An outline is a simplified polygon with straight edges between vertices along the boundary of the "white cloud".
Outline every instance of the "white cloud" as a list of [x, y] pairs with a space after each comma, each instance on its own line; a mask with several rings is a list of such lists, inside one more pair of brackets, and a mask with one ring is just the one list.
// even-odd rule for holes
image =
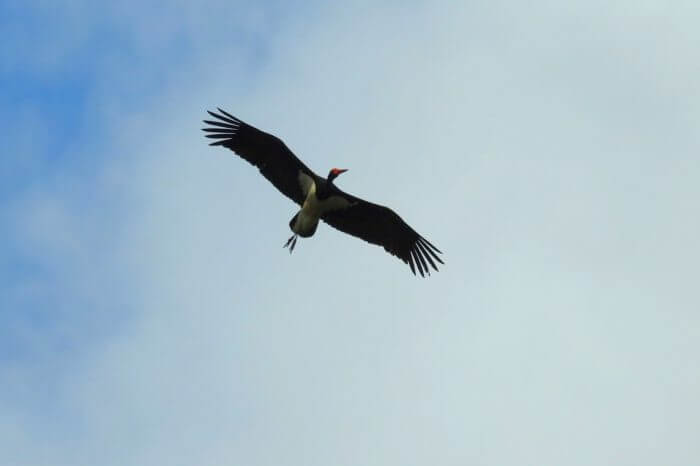
[[[67, 272], [100, 291], [99, 309], [112, 297], [111, 275], [130, 278], [114, 295], [128, 308], [129, 319], [74, 364], [64, 364], [57, 399], [72, 435], [54, 434], [23, 402], [0, 427], [26, 464], [182, 464], [611, 464], [690, 464], [700, 455], [692, 434], [698, 421], [698, 301], [693, 291], [693, 266], [700, 257], [695, 240], [700, 224], [691, 213], [698, 195], [698, 142], [691, 125], [697, 118], [699, 97], [688, 84], [698, 79], [692, 58], [698, 17], [678, 6], [660, 11], [655, 3], [617, 3], [611, 10], [583, 4], [560, 7], [543, 2], [526, 8], [498, 2], [479, 7], [414, 6], [410, 11], [371, 5], [324, 10], [312, 23], [294, 22], [271, 44], [269, 60], [258, 71], [256, 82], [247, 81], [237, 45], [220, 42], [198, 49], [187, 70], [176, 70], [157, 96], [116, 119], [105, 168], [106, 196], [119, 192], [118, 215], [103, 214], [85, 232], [68, 196], [47, 200], [31, 214], [28, 230], [45, 234], [31, 244], [53, 245], [60, 255], [79, 237], [81, 257], [113, 247], [119, 253], [102, 256], [98, 275], [80, 259], [68, 261]], [[349, 191], [390, 205], [445, 252], [447, 266], [429, 280], [414, 280], [405, 266], [378, 249], [324, 227], [290, 256], [282, 248], [294, 210], [253, 168], [222, 150], [209, 149], [198, 130], [204, 109], [217, 104], [281, 138], [320, 174], [335, 165], [352, 169], [338, 183]], [[117, 244], [99, 244], [119, 220]]]

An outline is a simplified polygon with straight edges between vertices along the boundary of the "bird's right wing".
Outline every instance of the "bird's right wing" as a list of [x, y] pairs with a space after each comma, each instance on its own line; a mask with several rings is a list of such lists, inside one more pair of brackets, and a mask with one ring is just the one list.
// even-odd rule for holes
[[416, 268], [423, 277], [425, 273], [430, 274], [428, 263], [435, 271], [439, 270], [434, 262], [445, 263], [437, 256], [442, 253], [434, 246], [414, 230], [397, 214], [387, 207], [365, 201], [342, 192], [342, 196], [351, 202], [350, 207], [325, 213], [321, 218], [331, 226], [343, 232], [362, 239], [372, 244], [382, 246], [388, 252], [408, 264], [414, 274]]
[[306, 194], [303, 188], [303, 182], [299, 178], [300, 171], [312, 178], [316, 178], [315, 174], [299, 160], [289, 148], [278, 138], [255, 128], [219, 108], [219, 113], [207, 112], [217, 120], [203, 120], [210, 126], [202, 130], [208, 133], [206, 137], [216, 139], [212, 146], [220, 145], [228, 148], [250, 163], [259, 168], [260, 172], [280, 191], [299, 205], [303, 204]]

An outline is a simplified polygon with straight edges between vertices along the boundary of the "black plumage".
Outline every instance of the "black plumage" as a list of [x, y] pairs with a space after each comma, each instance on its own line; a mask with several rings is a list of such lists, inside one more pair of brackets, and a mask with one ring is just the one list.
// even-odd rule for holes
[[[216, 140], [209, 145], [220, 145], [228, 148], [258, 168], [263, 175], [280, 191], [302, 207], [306, 205], [308, 193], [300, 179], [300, 173], [314, 181], [316, 199], [321, 201], [332, 196], [345, 201], [342, 206], [321, 213], [319, 218], [338, 230], [379, 246], [409, 265], [414, 275], [417, 271], [423, 276], [430, 273], [430, 268], [438, 270], [436, 263], [445, 264], [438, 256], [442, 252], [420, 235], [389, 208], [369, 202], [346, 193], [335, 186], [333, 179], [345, 170], [332, 169], [328, 178], [319, 177], [302, 162], [294, 154], [279, 138], [259, 130], [218, 108], [219, 113], [207, 111], [216, 120], [203, 120], [209, 127], [203, 128], [209, 138]], [[296, 215], [289, 224], [291, 228], [296, 219]]]

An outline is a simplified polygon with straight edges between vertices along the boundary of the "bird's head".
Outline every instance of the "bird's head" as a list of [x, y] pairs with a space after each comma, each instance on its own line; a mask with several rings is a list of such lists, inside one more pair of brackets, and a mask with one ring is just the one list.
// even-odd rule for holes
[[333, 168], [329, 171], [329, 173], [327, 178], [328, 182], [332, 182], [336, 177], [343, 173], [347, 171], [347, 169], [343, 169]]

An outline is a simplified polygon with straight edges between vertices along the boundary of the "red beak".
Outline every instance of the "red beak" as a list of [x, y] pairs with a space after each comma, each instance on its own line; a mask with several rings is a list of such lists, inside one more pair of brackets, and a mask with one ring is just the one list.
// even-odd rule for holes
[[341, 169], [335, 168], [333, 169], [332, 170], [333, 174], [337, 175], [336, 176], [345, 172], [349, 170], [347, 169]]

